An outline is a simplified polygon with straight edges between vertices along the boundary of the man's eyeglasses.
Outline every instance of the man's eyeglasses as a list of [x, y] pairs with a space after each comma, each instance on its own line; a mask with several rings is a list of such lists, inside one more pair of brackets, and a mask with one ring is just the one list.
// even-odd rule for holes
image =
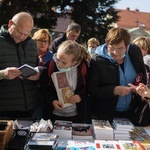
[[13, 25], [16, 26], [16, 31], [19, 32], [17, 33], [26, 37], [29, 36], [30, 32], [29, 34], [25, 34], [20, 31], [16, 23], [13, 22]]
[[40, 40], [36, 40], [40, 43], [48, 44], [50, 42], [48, 40], [44, 40], [38, 39]]

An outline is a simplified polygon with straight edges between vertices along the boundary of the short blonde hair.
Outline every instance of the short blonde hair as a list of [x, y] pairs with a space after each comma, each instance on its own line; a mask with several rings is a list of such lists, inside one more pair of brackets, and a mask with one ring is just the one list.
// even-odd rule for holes
[[90, 38], [87, 43], [87, 45], [91, 44], [92, 43], [97, 45], [98, 47], [100, 43], [99, 42], [95, 37], [91, 38]]
[[134, 39], [132, 43], [136, 44], [137, 45], [142, 49], [146, 51], [147, 51], [148, 54], [150, 54], [150, 38], [141, 36], [142, 37], [136, 37], [138, 38]]
[[48, 29], [39, 29], [39, 30], [35, 32], [32, 38], [33, 39], [36, 41], [42, 38], [46, 38], [47, 35], [49, 39], [49, 46], [47, 47], [49, 47], [52, 41], [52, 38]]

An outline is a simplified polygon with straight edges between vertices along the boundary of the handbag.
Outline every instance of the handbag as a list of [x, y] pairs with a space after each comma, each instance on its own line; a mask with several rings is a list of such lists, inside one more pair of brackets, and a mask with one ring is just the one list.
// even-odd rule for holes
[[131, 118], [131, 122], [136, 126], [146, 126], [150, 125], [150, 102], [144, 101], [142, 101], [137, 107], [134, 111]]
[[[133, 112], [131, 116], [131, 119], [130, 119], [132, 123], [136, 126], [146, 126], [150, 125], [150, 102], [146, 101], [148, 100], [142, 100], [141, 102], [141, 97], [137, 96], [139, 95], [134, 94], [133, 97], [134, 95], [134, 107], [135, 105]], [[134, 82], [134, 85], [138, 86], [138, 85], [142, 80], [143, 74], [141, 73], [139, 73], [136, 78]]]

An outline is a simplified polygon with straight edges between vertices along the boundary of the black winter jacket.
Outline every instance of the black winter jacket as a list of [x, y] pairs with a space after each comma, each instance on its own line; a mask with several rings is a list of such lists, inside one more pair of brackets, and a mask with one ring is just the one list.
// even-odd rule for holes
[[53, 53], [53, 54], [56, 53], [57, 53], [58, 48], [61, 43], [67, 40], [66, 35], [66, 33], [61, 36], [57, 38], [51, 43], [50, 47], [50, 51], [54, 52]]
[[[95, 54], [92, 59], [90, 63], [89, 80], [88, 87], [90, 95], [90, 98], [92, 102], [92, 108], [93, 114], [97, 116], [101, 119], [109, 120], [112, 121], [115, 112], [118, 99], [118, 96], [113, 95], [115, 86], [116, 86], [120, 85], [119, 72], [119, 67], [117, 63], [114, 63], [105, 58], [102, 57], [97, 54]], [[142, 55], [140, 49], [135, 45], [131, 44], [128, 52], [134, 67], [137, 73], [143, 73], [143, 77], [142, 82], [145, 83], [146, 83], [146, 74]], [[141, 98], [139, 97], [138, 97], [139, 99]], [[132, 102], [134, 101], [133, 99]]]
[[[39, 87], [37, 83], [37, 82], [26, 79], [27, 80], [22, 80], [19, 78], [15, 78], [17, 79], [9, 80], [6, 79], [0, 80], [0, 111], [26, 111], [34, 109], [37, 106], [42, 102], [42, 95], [40, 94]], [[2, 26], [0, 32], [0, 70], [5, 69], [8, 67], [18, 67], [24, 64], [28, 64], [34, 67], [38, 65], [38, 57], [36, 42], [29, 37], [24, 41], [18, 44], [17, 45], [13, 39], [12, 39], [5, 26]]]
[[[52, 73], [58, 71], [57, 66], [56, 68], [56, 63], [54, 64], [55, 66], [50, 66], [50, 69], [49, 66], [52, 60], [49, 62], [47, 62], [45, 66], [48, 69], [45, 69], [42, 73], [40, 80], [40, 84], [41, 90], [45, 99], [44, 114], [44, 118], [46, 119], [50, 119], [54, 108], [52, 104], [53, 101], [58, 99], [57, 93], [55, 88], [51, 76], [49, 79], [49, 75], [48, 70], [51, 69], [52, 71]], [[86, 118], [85, 102], [87, 99], [87, 92], [86, 83], [88, 72], [88, 67], [86, 63], [87, 62], [82, 61], [80, 65], [77, 68], [78, 71], [77, 76], [77, 86], [75, 90], [75, 94], [76, 94], [80, 95], [81, 99], [81, 102], [76, 104], [77, 106], [78, 118], [78, 122], [85, 122]], [[82, 64], [84, 64], [83, 67], [82, 69]], [[81, 69], [82, 71], [84, 73], [81, 73]]]

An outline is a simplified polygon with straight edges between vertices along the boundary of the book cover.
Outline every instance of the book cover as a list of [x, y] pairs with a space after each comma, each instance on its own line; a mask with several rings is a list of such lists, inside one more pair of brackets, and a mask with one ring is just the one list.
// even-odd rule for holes
[[26, 64], [22, 65], [22, 66], [18, 68], [21, 72], [23, 74], [19, 75], [23, 78], [27, 78], [38, 73], [39, 72], [38, 68], [35, 67], [35, 68], [27, 64]]
[[72, 122], [71, 121], [67, 121], [57, 120], [54, 122], [54, 129], [53, 129], [55, 133], [63, 133], [67, 134], [68, 133], [72, 133]]
[[32, 140], [37, 140], [35, 141], [40, 140], [40, 141], [43, 140], [45, 141], [50, 140], [55, 140], [59, 137], [58, 136], [57, 134], [50, 133], [46, 132], [48, 133], [40, 132], [42, 133], [37, 132], [37, 134], [36, 132], [32, 138]]
[[123, 128], [126, 129], [124, 128], [132, 129], [134, 126], [129, 119], [125, 118], [116, 118], [113, 120], [113, 124], [117, 130], [119, 128]]
[[139, 141], [129, 141], [123, 140], [119, 140], [120, 145], [121, 149], [122, 150], [145, 150], [145, 149]]
[[98, 150], [121, 150], [120, 146], [118, 141], [114, 141], [108, 140], [109, 141], [105, 140], [95, 140], [94, 145], [95, 143], [95, 149]]
[[141, 143], [142, 145], [145, 149], [146, 150], [150, 150], [150, 143]]
[[91, 126], [91, 124], [85, 124], [79, 123], [81, 124], [77, 123], [73, 123], [72, 126], [72, 138], [75, 139], [93, 139], [93, 134]]
[[141, 127], [134, 127], [134, 130], [131, 132], [130, 133], [132, 140], [136, 140], [141, 142], [142, 143], [150, 143], [150, 137], [146, 131]]
[[59, 101], [61, 101], [63, 103], [64, 107], [67, 107], [73, 104], [68, 103], [67, 100], [69, 97], [73, 95], [70, 89], [66, 75], [66, 72], [54, 72], [51, 76], [55, 87], [56, 89]]
[[92, 123], [94, 128], [94, 130], [103, 130], [105, 133], [106, 130], [113, 131], [113, 129], [111, 125], [108, 120], [98, 120], [92, 119]]
[[79, 140], [73, 140], [75, 141], [71, 140], [68, 140], [67, 144], [66, 149], [73, 150], [95, 150], [94, 145], [94, 143], [93, 142], [85, 141], [81, 140], [83, 141]]
[[67, 145], [66, 149], [69, 150], [94, 150], [96, 149], [92, 146], [81, 146], [73, 147], [75, 146], [69, 147]]
[[58, 135], [51, 133], [40, 133], [36, 132], [38, 133], [33, 133], [33, 136], [32, 134], [31, 138], [28, 143], [29, 148], [35, 149], [34, 148], [38, 149], [47, 148], [53, 148], [57, 145], [58, 141]]
[[34, 149], [46, 149], [44, 148], [48, 149], [46, 148], [51, 149], [55, 148], [55, 146], [56, 146], [58, 141], [51, 141], [45, 140], [47, 141], [41, 140], [42, 141], [38, 140], [39, 141], [30, 140], [28, 143], [29, 148]]

